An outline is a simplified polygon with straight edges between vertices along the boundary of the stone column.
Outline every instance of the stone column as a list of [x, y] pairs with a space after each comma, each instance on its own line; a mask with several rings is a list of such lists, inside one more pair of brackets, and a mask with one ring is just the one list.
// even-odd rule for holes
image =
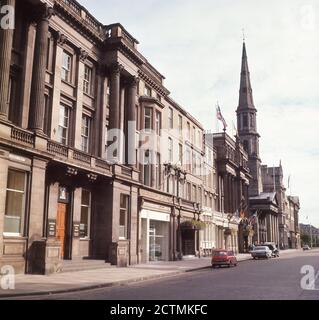
[[131, 187], [131, 191], [130, 196], [131, 197], [130, 202], [131, 207], [130, 214], [130, 220], [129, 218], [130, 224], [129, 226], [130, 230], [130, 251], [129, 255], [130, 265], [134, 265], [138, 263], [138, 225], [139, 221], [138, 202], [138, 189], [135, 187]]
[[137, 90], [138, 78], [134, 76], [129, 81], [128, 93], [127, 108], [127, 119], [128, 123], [126, 135], [126, 152], [127, 152], [126, 156], [127, 164], [132, 167], [136, 167], [136, 100]]
[[[119, 64], [115, 64], [111, 66], [110, 85], [110, 105], [109, 126], [109, 130], [116, 129], [120, 129], [120, 74], [123, 67]], [[120, 150], [121, 145], [119, 140], [116, 141], [118, 147], [116, 153], [108, 154], [108, 158], [111, 160], [120, 160]], [[109, 141], [109, 145], [112, 144], [112, 141]], [[115, 139], [112, 140], [115, 142]], [[119, 137], [116, 138], [119, 139]]]
[[[13, 39], [14, 31], [13, 29], [4, 29], [0, 28], [0, 45], [1, 43], [0, 50], [0, 119], [7, 120], [8, 116], [9, 108], [8, 98], [9, 82], [10, 75], [11, 55], [13, 43]], [[7, 5], [15, 7], [15, 0], [1, 0], [1, 6]], [[0, 14], [0, 22], [3, 15], [4, 14]]]
[[31, 89], [30, 112], [30, 116], [29, 127], [37, 133], [39, 134], [43, 134], [44, 117], [45, 97], [45, 82], [46, 66], [48, 43], [49, 20], [53, 13], [53, 8], [48, 7], [48, 5], [40, 6], [39, 13], [39, 19], [37, 23], [34, 58], [33, 63], [33, 73]]

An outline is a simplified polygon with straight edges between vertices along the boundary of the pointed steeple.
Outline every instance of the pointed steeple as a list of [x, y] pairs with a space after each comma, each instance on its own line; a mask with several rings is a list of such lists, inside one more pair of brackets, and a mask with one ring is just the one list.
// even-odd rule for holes
[[248, 61], [245, 40], [243, 43], [242, 58], [241, 75], [240, 84], [240, 88], [239, 101], [238, 110], [249, 109], [255, 109], [253, 98], [252, 89], [250, 79], [250, 74], [248, 65]]

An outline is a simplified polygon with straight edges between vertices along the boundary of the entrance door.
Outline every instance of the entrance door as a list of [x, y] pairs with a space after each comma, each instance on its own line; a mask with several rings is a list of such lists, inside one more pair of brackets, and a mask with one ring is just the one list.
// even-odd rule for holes
[[57, 219], [56, 224], [56, 236], [57, 240], [59, 240], [61, 244], [61, 258], [64, 259], [65, 255], [66, 226], [66, 225], [67, 205], [62, 203], [58, 203]]
[[195, 255], [195, 230], [191, 229], [184, 229], [186, 230], [182, 230], [182, 247], [183, 255]]

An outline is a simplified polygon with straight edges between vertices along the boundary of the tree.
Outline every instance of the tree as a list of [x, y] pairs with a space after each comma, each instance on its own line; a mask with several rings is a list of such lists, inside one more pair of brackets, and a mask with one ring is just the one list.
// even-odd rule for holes
[[301, 241], [301, 245], [303, 246], [304, 245], [309, 245], [310, 247], [311, 243], [311, 239], [309, 235], [310, 234], [302, 233], [300, 237]]

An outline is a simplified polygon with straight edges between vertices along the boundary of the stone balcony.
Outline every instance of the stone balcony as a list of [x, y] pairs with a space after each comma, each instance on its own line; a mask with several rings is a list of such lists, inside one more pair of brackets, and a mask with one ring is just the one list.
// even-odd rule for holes
[[16, 147], [18, 149], [24, 150], [31, 153], [41, 155], [55, 161], [69, 165], [82, 168], [95, 173], [110, 176], [115, 175], [130, 180], [139, 181], [139, 173], [131, 168], [120, 164], [112, 164], [103, 159], [68, 146], [63, 145], [57, 142], [51, 140], [45, 136], [39, 136], [28, 130], [22, 129], [8, 122], [0, 122], [0, 141], [3, 144]]

